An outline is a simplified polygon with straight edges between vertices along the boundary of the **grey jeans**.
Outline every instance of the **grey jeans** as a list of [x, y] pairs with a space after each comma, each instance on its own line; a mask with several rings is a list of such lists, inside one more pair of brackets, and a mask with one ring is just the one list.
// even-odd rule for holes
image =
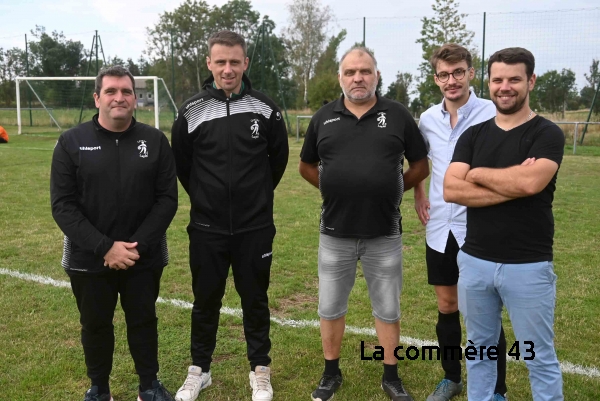
[[402, 240], [401, 235], [385, 236], [369, 239], [339, 238], [321, 234], [319, 243], [318, 262], [319, 286], [319, 302], [318, 313], [321, 318], [328, 320], [334, 320], [343, 316], [347, 313], [349, 295], [355, 282], [358, 259], [361, 260], [363, 271], [366, 281], [374, 317], [385, 323], [394, 323], [400, 320], [400, 297], [402, 285]]

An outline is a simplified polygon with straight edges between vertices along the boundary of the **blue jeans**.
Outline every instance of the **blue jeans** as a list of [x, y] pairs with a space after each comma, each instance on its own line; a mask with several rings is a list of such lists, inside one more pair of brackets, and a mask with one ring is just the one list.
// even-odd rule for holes
[[400, 320], [400, 299], [402, 284], [402, 240], [401, 235], [385, 236], [369, 239], [339, 238], [321, 234], [320, 238], [318, 258], [319, 284], [319, 300], [318, 313], [320, 317], [326, 320], [335, 320], [347, 314], [349, 295], [355, 282], [358, 259], [361, 259], [363, 272], [366, 280], [374, 317], [385, 323], [394, 323]]
[[[468, 341], [467, 346], [475, 346], [478, 352], [474, 360], [466, 360], [468, 379], [468, 401], [491, 401], [496, 381], [497, 369], [496, 360], [489, 360], [487, 351], [481, 356], [481, 347], [497, 346], [500, 330], [502, 305], [506, 306], [519, 345], [520, 359], [533, 358], [525, 361], [528, 368], [531, 388], [534, 401], [564, 401], [562, 376], [553, 341], [554, 337], [553, 326], [556, 295], [556, 276], [553, 270], [553, 263], [549, 261], [536, 263], [508, 264], [497, 263], [476, 258], [460, 251], [457, 258], [459, 269], [458, 292], [459, 308], [464, 317]], [[507, 349], [511, 349], [512, 345], [507, 343]]]

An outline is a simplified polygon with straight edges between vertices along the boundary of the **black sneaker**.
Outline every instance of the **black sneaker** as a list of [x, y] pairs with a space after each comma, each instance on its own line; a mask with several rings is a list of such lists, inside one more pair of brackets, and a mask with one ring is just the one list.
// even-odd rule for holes
[[389, 396], [391, 400], [396, 401], [414, 401], [412, 397], [407, 393], [403, 386], [401, 379], [399, 379], [396, 381], [386, 381], [383, 377], [381, 386], [385, 393]]
[[332, 376], [323, 374], [320, 381], [317, 389], [312, 392], [311, 396], [313, 401], [328, 401], [332, 399], [336, 390], [340, 387], [343, 381], [341, 371], [340, 371], [338, 375]]
[[175, 401], [173, 397], [166, 389], [159, 380], [154, 380], [152, 384], [153, 388], [142, 392], [140, 388], [138, 397], [138, 401]]
[[98, 386], [91, 386], [91, 388], [87, 390], [85, 394], [84, 401], [113, 401], [111, 394], [98, 394]]

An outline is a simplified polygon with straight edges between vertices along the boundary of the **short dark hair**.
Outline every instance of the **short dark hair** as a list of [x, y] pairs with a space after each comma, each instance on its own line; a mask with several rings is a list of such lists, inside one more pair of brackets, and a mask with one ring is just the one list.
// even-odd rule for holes
[[115, 65], [107, 67], [101, 69], [97, 76], [95, 80], [95, 91], [96, 95], [100, 96], [102, 85], [103, 77], [107, 76], [116, 77], [122, 77], [127, 76], [131, 79], [132, 83], [132, 87], [135, 92], [135, 80], [133, 76], [128, 69], [120, 65]]
[[468, 68], [472, 68], [472, 56], [468, 49], [464, 47], [454, 43], [448, 43], [435, 50], [430, 59], [430, 63], [434, 71], [437, 72], [437, 65], [439, 61], [446, 62], [450, 64], [454, 64], [458, 63], [462, 61], [466, 61]]
[[488, 76], [490, 76], [492, 63], [499, 62], [511, 65], [523, 63], [526, 68], [527, 79], [530, 79], [534, 72], [535, 64], [535, 59], [532, 53], [526, 49], [518, 47], [513, 47], [500, 50], [496, 52], [489, 58], [488, 65]]
[[218, 44], [227, 46], [232, 47], [238, 45], [242, 47], [245, 58], [247, 54], [247, 46], [246, 42], [242, 36], [232, 31], [227, 30], [223, 30], [212, 34], [208, 40], [208, 49], [209, 57], [213, 45]]

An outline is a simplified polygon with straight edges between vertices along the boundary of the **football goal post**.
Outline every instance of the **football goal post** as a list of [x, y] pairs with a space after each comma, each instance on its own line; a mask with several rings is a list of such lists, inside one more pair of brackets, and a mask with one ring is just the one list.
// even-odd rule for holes
[[[33, 126], [32, 109], [36, 112], [36, 125], [43, 126], [51, 126], [60, 131], [75, 126], [81, 122], [87, 121], [97, 112], [93, 98], [96, 77], [16, 77], [16, 99], [18, 134], [22, 133], [24, 115], [29, 112], [28, 122]], [[161, 129], [161, 116], [165, 126], [173, 120], [173, 116], [177, 108], [163, 79], [156, 76], [135, 76], [136, 107], [135, 115], [137, 120]]]

